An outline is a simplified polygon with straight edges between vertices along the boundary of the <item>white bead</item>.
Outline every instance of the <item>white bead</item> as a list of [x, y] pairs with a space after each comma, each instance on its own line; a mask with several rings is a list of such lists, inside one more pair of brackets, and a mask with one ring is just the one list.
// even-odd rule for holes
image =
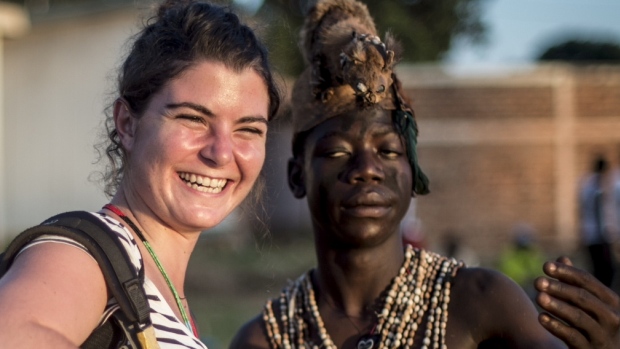
[[[408, 246], [405, 254], [406, 260], [387, 293], [384, 306], [380, 313], [376, 327], [384, 342], [379, 344], [381, 348], [394, 347], [412, 348], [418, 330], [424, 329], [423, 349], [447, 349], [444, 343], [448, 304], [450, 300], [450, 281], [443, 279], [450, 273], [455, 274], [454, 268], [459, 268], [461, 264], [427, 251], [418, 251]], [[307, 347], [315, 349], [336, 349], [328, 334], [324, 324], [321, 320], [309, 274], [305, 274], [291, 286], [284, 289], [280, 302], [280, 318], [283, 322], [282, 327], [279, 326], [272, 310], [265, 310], [264, 315], [265, 323], [271, 324], [266, 328], [270, 336], [279, 340], [271, 342], [280, 345], [279, 338], [285, 337], [281, 346], [285, 348], [295, 347], [300, 343], [310, 343], [305, 334], [309, 327], [304, 318], [309, 315], [316, 325], [321, 342]], [[426, 321], [426, 328], [420, 328], [418, 322]], [[277, 333], [282, 328], [283, 334]], [[289, 311], [292, 316], [288, 317]]]

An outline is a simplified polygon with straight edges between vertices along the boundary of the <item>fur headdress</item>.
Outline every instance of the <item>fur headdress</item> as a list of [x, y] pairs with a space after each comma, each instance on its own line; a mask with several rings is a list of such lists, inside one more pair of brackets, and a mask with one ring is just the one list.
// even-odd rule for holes
[[394, 66], [398, 59], [400, 48], [392, 36], [388, 33], [383, 41], [378, 37], [374, 22], [365, 5], [355, 0], [318, 0], [314, 6], [310, 9], [301, 32], [301, 43], [302, 51], [307, 67], [295, 83], [292, 96], [294, 135], [308, 130], [328, 119], [345, 113], [378, 105], [387, 110], [392, 110], [394, 124], [406, 141], [407, 154], [414, 176], [414, 194], [428, 194], [428, 180], [418, 165], [416, 146], [418, 132], [413, 110], [405, 100], [401, 85], [393, 71]]

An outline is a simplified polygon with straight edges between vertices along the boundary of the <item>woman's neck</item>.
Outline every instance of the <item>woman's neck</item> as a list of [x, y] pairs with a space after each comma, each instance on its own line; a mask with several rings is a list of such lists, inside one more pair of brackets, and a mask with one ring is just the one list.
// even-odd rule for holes
[[[182, 289], [187, 268], [191, 254], [197, 242], [198, 234], [183, 234], [172, 229], [161, 221], [155, 214], [139, 205], [132, 204], [121, 195], [117, 195], [111, 201], [112, 205], [116, 206], [134, 224], [137, 231], [124, 220], [120, 217], [117, 218], [127, 227], [137, 241], [141, 241], [143, 237], [151, 247], [157, 258], [163, 267], [170, 276], [174, 285]], [[150, 255], [143, 244], [139, 242], [138, 245], [144, 258]]]

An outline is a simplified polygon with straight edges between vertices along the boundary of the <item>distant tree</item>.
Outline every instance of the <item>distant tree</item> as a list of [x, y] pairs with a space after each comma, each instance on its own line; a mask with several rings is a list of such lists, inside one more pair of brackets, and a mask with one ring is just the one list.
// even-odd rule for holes
[[[440, 60], [448, 51], [457, 39], [467, 40], [475, 44], [483, 43], [486, 38], [486, 27], [481, 18], [483, 0], [367, 0], [362, 2], [366, 3], [381, 35], [390, 30], [404, 46], [404, 61], [416, 62], [435, 61]], [[282, 73], [297, 75], [303, 68], [303, 62], [298, 48], [299, 38], [298, 33], [304, 19], [303, 15], [313, 0], [264, 0], [264, 4], [257, 15], [268, 25], [266, 38], [276, 65]]]
[[563, 61], [577, 63], [582, 63], [603, 62], [607, 63], [620, 64], [620, 44], [612, 42], [577, 40], [568, 40], [548, 48], [539, 56], [538, 60], [543, 61]]
[[[381, 35], [390, 30], [402, 44], [404, 48], [404, 61], [415, 62], [439, 61], [446, 54], [457, 39], [468, 41], [474, 44], [481, 44], [486, 38], [487, 29], [481, 18], [484, 0], [360, 0], [367, 5]], [[259, 27], [270, 49], [273, 62], [282, 74], [298, 75], [303, 68], [303, 62], [298, 48], [299, 38], [299, 30], [303, 22], [305, 13], [310, 4], [317, 0], [253, 0], [262, 5], [257, 13], [246, 13]], [[123, 3], [148, 3], [154, 0], [5, 0], [23, 5], [33, 13], [39, 16], [54, 12], [83, 7], [88, 8]], [[243, 4], [253, 2], [244, 0], [209, 0], [214, 2], [232, 6], [237, 9], [244, 10]]]

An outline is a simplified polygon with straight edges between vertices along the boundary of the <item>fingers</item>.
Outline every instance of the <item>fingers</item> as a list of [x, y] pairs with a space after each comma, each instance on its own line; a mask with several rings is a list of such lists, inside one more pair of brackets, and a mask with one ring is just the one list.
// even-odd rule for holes
[[548, 314], [544, 313], [541, 313], [538, 318], [542, 326], [546, 329], [552, 334], [557, 337], [569, 346], [569, 348], [585, 348], [590, 347], [588, 339], [579, 331], [572, 327], [570, 327], [559, 321]]
[[[581, 322], [587, 318], [592, 318], [603, 326], [610, 327], [618, 326], [620, 319], [618, 315], [620, 309], [618, 295], [593, 278], [591, 274], [582, 271], [565, 265], [557, 265], [548, 267], [550, 276], [557, 276], [557, 280], [542, 277], [535, 280], [535, 286], [541, 293], [537, 300], [540, 306], [547, 311], [563, 320], [590, 332], [598, 325]], [[562, 272], [555, 273], [561, 268], [571, 268]], [[543, 294], [549, 296], [542, 298]], [[594, 327], [583, 327], [590, 325]], [[556, 271], [552, 270], [557, 267]]]
[[560, 257], [557, 262], [546, 262], [543, 267], [545, 273], [552, 278], [554, 278], [563, 283], [574, 286], [578, 288], [586, 290], [598, 298], [604, 303], [616, 308], [620, 307], [620, 299], [616, 293], [604, 285], [591, 274], [578, 268], [573, 267], [569, 259], [565, 257]]
[[561, 256], [556, 259], [556, 262], [558, 262], [572, 267], [573, 265], [572, 261], [569, 258], [565, 256]]
[[572, 348], [617, 348], [620, 336], [620, 297], [614, 292], [601, 283], [589, 273], [572, 266], [572, 262], [567, 257], [562, 257], [553, 262], [546, 262], [543, 268], [548, 277], [540, 277], [535, 282], [535, 287], [541, 292], [535, 300], [544, 311], [539, 317], [539, 322], [550, 332], [562, 340]]
[[[537, 303], [547, 312], [557, 318], [574, 327], [578, 328], [595, 337], [602, 335], [602, 330], [597, 321], [598, 317], [601, 313], [605, 313], [606, 309], [604, 305], [590, 293], [582, 289], [567, 285], [557, 281], [544, 279], [537, 280], [542, 293], [537, 296]], [[604, 314], [609, 318], [611, 314]]]

